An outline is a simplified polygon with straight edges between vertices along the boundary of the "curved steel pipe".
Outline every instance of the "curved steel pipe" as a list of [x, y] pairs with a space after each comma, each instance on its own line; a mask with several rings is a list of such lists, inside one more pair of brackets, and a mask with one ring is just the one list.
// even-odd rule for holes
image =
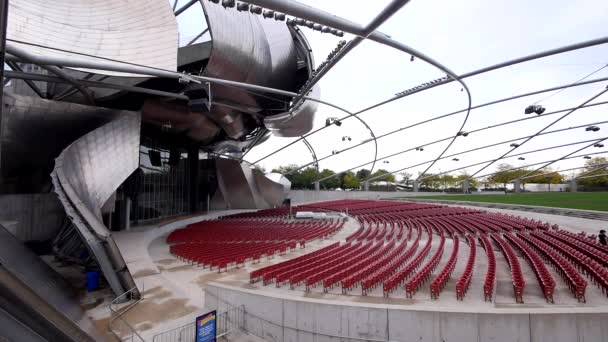
[[587, 100], [580, 105], [565, 114], [556, 120], [552, 122], [543, 128], [534, 135], [528, 138], [524, 141], [502, 155], [498, 158], [494, 159], [474, 173], [468, 178], [463, 181], [467, 181], [497, 161], [503, 158], [538, 135], [543, 132], [550, 127], [557, 123], [585, 105], [599, 97], [605, 93], [608, 92], [608, 88], [598, 93]]
[[[572, 143], [552, 146], [543, 148], [520, 153], [505, 157], [504, 159], [544, 151], [559, 148], [566, 147], [589, 142], [590, 140], [581, 141]], [[484, 161], [445, 171], [423, 178], [424, 179], [434, 176], [449, 174], [449, 173], [469, 168], [469, 167], [474, 166], [480, 165], [488, 162], [488, 160]], [[540, 165], [548, 162], [553, 160], [549, 160], [524, 166], [513, 168], [506, 171], [510, 171], [525, 168], [531, 166]], [[480, 176], [468, 178], [473, 179], [482, 178], [491, 175], [497, 174], [505, 171], [505, 170], [503, 170]], [[608, 151], [602, 151], [585, 155], [589, 155], [608, 152]], [[560, 160], [570, 159], [575, 157], [567, 157]], [[463, 183], [466, 179], [458, 182]]]
[[309, 150], [313, 158], [314, 163], [313, 165], [315, 166], [317, 174], [319, 174], [319, 165], [316, 154], [313, 147], [312, 146], [308, 141], [308, 140], [304, 138], [303, 141]]
[[531, 175], [536, 172], [540, 171], [540, 170], [566, 158], [570, 156], [587, 148], [591, 147], [595, 144], [599, 143], [608, 139], [608, 137], [606, 137], [601, 139], [595, 140], [588, 145], [585, 146], [567, 154], [560, 158], [553, 161], [549, 162], [542, 166], [532, 171], [530, 171], [522, 176], [521, 178], [525, 178], [527, 176]]
[[[559, 145], [555, 145], [550, 147], [520, 153], [505, 157], [503, 159], [519, 156], [525, 155], [530, 153], [570, 146], [588, 142], [596, 140], [594, 139], [592, 140], [587, 140], [571, 143]], [[463, 167], [442, 172], [432, 175], [433, 176], [447, 174], [451, 172], [460, 170], [468, 168], [468, 167], [480, 165], [489, 162], [490, 160], [480, 162], [476, 163], [467, 165]], [[461, 152], [448, 156], [443, 157], [447, 158], [475, 151], [494, 146], [495, 144], [484, 146]], [[431, 162], [431, 160], [423, 162], [413, 165], [391, 172], [391, 174], [409, 169], [415, 167], [419, 166], [424, 165]], [[563, 129], [545, 133], [543, 134], [548, 134], [583, 127], [585, 126], [581, 126], [579, 127], [575, 127]], [[375, 177], [366, 179], [363, 181], [371, 181], [381, 177], [380, 175]], [[425, 179], [432, 176], [428, 176], [421, 179]]]
[[[530, 137], [532, 135], [524, 136], [523, 137], [515, 138], [500, 142], [486, 145], [444, 156], [440, 159], [444, 159], [461, 155], [483, 149], [496, 146], [507, 143], [513, 142]], [[608, 121], [602, 121], [581, 125], [544, 132], [540, 135], [551, 134], [576, 129], [587, 127], [587, 126], [608, 123]], [[538, 118], [537, 116], [505, 122], [477, 129], [469, 132], [470, 133], [478, 132], [506, 125], [517, 122]], [[353, 170], [369, 164], [372, 162], [368, 162], [340, 172], [335, 175], [329, 176], [315, 181], [321, 181], [332, 178], [339, 174]], [[382, 160], [415, 150], [416, 148], [412, 147], [377, 159]], [[419, 164], [390, 172], [389, 174], [394, 174], [416, 166], [423, 165], [432, 161], [430, 160]], [[422, 145], [427, 146], [442, 142], [450, 139], [452, 137], [447, 137]], [[587, 105], [587, 107], [608, 104], [608, 100], [604, 102]], [[544, 115], [552, 115], [569, 110], [571, 109], [566, 109]], [[375, 178], [366, 179], [366, 181], [374, 180]]]

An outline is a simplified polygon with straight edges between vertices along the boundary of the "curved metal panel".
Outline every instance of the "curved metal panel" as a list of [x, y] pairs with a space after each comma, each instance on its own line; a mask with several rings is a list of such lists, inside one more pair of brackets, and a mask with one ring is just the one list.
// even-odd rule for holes
[[[90, 0], [85, 2], [66, 0], [49, 1], [45, 0], [10, 0], [9, 5], [9, 14], [7, 32], [7, 38], [70, 51], [109, 58], [127, 62], [176, 71], [178, 38], [177, 23], [168, 1], [164, 0]], [[34, 54], [67, 58], [74, 55], [69, 53], [30, 45], [18, 44], [23, 48]], [[108, 75], [116, 73], [99, 71]]]
[[81, 137], [65, 149], [57, 158], [52, 176], [55, 191], [86, 245], [97, 260], [108, 282], [116, 294], [119, 295], [136, 286], [109, 231], [101, 221], [101, 209], [105, 203], [116, 190], [139, 165], [140, 113], [124, 112], [119, 118]]
[[[298, 137], [307, 133], [312, 130], [315, 114], [318, 107], [318, 103], [310, 100], [304, 100], [300, 106], [291, 112], [287, 112], [271, 116], [265, 117], [264, 121], [265, 127], [276, 136], [285, 137]], [[320, 89], [318, 85], [315, 85], [308, 96], [318, 99], [320, 96]]]
[[[2, 135], [0, 139], [1, 153], [2, 157], [0, 168], [4, 177], [24, 177], [33, 172], [42, 172], [47, 176], [52, 170], [54, 159], [60, 154], [62, 150], [79, 137], [105, 124], [118, 117], [122, 113], [117, 110], [46, 100], [35, 97], [29, 97], [16, 95], [6, 92], [4, 98], [5, 108], [2, 119]], [[31, 184], [32, 193], [37, 189], [44, 184]]]
[[285, 188], [283, 184], [274, 181], [264, 175], [260, 170], [254, 169], [252, 171], [255, 181], [257, 190], [264, 199], [270, 208], [271, 207], [280, 206], [285, 198]]
[[267, 178], [261, 171], [242, 164], [235, 160], [223, 158], [218, 158], [216, 161], [217, 175], [219, 191], [214, 195], [214, 203], [215, 207], [224, 207], [219, 202], [222, 198], [226, 205], [225, 207], [231, 209], [261, 209], [273, 207], [281, 204], [283, 200], [286, 196], [284, 190], [284, 185]]
[[[204, 76], [221, 78], [287, 90], [295, 90], [297, 86], [298, 56], [297, 40], [287, 25], [283, 22], [253, 14], [247, 11], [240, 12], [208, 1], [201, 1], [206, 17], [213, 44], [207, 66], [203, 72]], [[289, 100], [272, 95], [272, 99], [239, 89], [220, 85], [211, 85], [213, 99], [229, 101], [239, 105], [268, 109], [287, 109]], [[227, 133], [232, 139], [238, 139], [246, 133], [242, 120], [244, 113], [232, 109], [214, 106], [209, 114]], [[314, 108], [303, 108], [299, 110], [298, 120], [291, 122], [292, 126], [286, 128], [285, 136], [292, 136], [298, 132], [311, 130]], [[283, 117], [274, 120], [285, 121]], [[304, 127], [296, 129], [295, 125]], [[311, 50], [306, 50], [309, 55]]]

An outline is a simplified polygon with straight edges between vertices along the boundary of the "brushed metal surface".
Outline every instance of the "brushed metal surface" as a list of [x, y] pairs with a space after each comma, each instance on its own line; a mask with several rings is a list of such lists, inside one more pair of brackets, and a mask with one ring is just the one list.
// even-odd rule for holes
[[264, 173], [257, 169], [253, 169], [252, 172], [254, 178], [257, 191], [264, 200], [267, 206], [270, 207], [280, 206], [285, 198], [284, 186], [280, 183], [274, 181], [265, 176]]
[[240, 164], [237, 160], [222, 158], [216, 158], [216, 168], [218, 183], [218, 190], [214, 197], [213, 204], [215, 208], [244, 209], [261, 209], [270, 208], [281, 204], [286, 197], [284, 185], [268, 178], [259, 170], [250, 168], [248, 165]]
[[[51, 101], [33, 97], [21, 96], [6, 92], [4, 99], [5, 107], [3, 112], [2, 133], [0, 137], [2, 153], [2, 157], [0, 167], [3, 177], [26, 177], [33, 173], [41, 173], [44, 177], [52, 171], [54, 160], [64, 148], [81, 136], [109, 122], [120, 115], [120, 111], [111, 109], [87, 106], [63, 102]], [[44, 184], [30, 184], [29, 192], [42, 192], [41, 188]], [[35, 182], [33, 174], [29, 182]]]
[[[267, 19], [259, 15], [224, 8], [219, 4], [201, 0], [212, 40], [212, 47], [207, 66], [203, 72], [204, 76], [221, 78], [292, 91], [297, 87], [297, 71], [298, 49], [297, 43], [301, 45], [301, 39], [294, 38], [294, 34], [284, 22]], [[267, 96], [220, 85], [212, 85], [211, 90], [214, 99], [229, 101], [243, 106], [267, 109], [288, 109], [289, 99], [277, 96]], [[310, 131], [316, 106], [307, 104], [291, 115], [286, 113], [269, 121], [275, 135], [294, 136]], [[214, 106], [209, 116], [222, 127], [230, 138], [237, 139], [247, 133], [243, 123], [243, 116], [247, 114], [232, 109]], [[310, 55], [310, 49], [301, 49]], [[292, 120], [286, 120], [288, 115]], [[312, 61], [311, 56], [306, 57]]]
[[[165, 0], [95, 0], [83, 1], [61, 0], [50, 1], [46, 0], [10, 0], [7, 38], [70, 51], [98, 56], [175, 71], [176, 70], [178, 38], [177, 23], [169, 2]], [[72, 54], [31, 45], [18, 44], [32, 53], [69, 58]], [[113, 75], [118, 73], [103, 71], [98, 72], [102, 74]]]
[[56, 160], [52, 176], [54, 188], [67, 213], [87, 246], [98, 262], [108, 282], [117, 296], [136, 286], [109, 231], [101, 222], [101, 209], [107, 200], [126, 179], [139, 165], [139, 150], [141, 117], [140, 113], [124, 112], [120, 117], [81, 137], [65, 149]]
[[[299, 137], [311, 131], [313, 127], [314, 119], [319, 103], [305, 99], [293, 112], [286, 112], [264, 118], [264, 124], [266, 127], [273, 135], [283, 137]], [[318, 99], [320, 98], [320, 87], [315, 85], [308, 96]]]

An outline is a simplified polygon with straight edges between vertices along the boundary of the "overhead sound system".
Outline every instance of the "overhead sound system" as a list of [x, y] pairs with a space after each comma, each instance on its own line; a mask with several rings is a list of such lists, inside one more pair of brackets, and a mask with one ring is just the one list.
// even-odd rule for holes
[[160, 151], [150, 150], [148, 150], [148, 154], [150, 162], [152, 166], [156, 166], [158, 167], [162, 166], [161, 155]]

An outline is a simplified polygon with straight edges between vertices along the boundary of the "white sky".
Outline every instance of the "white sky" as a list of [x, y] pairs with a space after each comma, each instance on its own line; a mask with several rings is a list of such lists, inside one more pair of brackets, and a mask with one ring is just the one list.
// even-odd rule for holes
[[[414, 0], [381, 26], [379, 30], [435, 59], [456, 73], [461, 74], [521, 56], [608, 35], [608, 0], [528, 0], [498, 1], [464, 0], [460, 1]], [[322, 100], [337, 104], [351, 111], [356, 111], [392, 97], [395, 93], [445, 75], [420, 60], [409, 62], [411, 56], [366, 40], [334, 67], [320, 82]], [[472, 95], [473, 105], [526, 92], [573, 82], [608, 63], [608, 44], [518, 65], [466, 79]], [[439, 115], [466, 108], [467, 96], [456, 82], [443, 86], [404, 98], [360, 115], [377, 135]], [[379, 157], [455, 134], [464, 119], [464, 113], [403, 131], [378, 141]], [[533, 134], [560, 116], [559, 114], [495, 129], [488, 130], [457, 139], [448, 154], [492, 143]], [[319, 158], [330, 155], [332, 150], [344, 148], [368, 138], [367, 130], [356, 119], [349, 119], [340, 127], [333, 126], [309, 138]], [[465, 127], [467, 131], [523, 117], [525, 107], [552, 94], [546, 93], [473, 111]], [[302, 0], [302, 2], [365, 25], [375, 17], [390, 1]], [[535, 138], [513, 153], [596, 138], [608, 137], [608, 124], [602, 124], [600, 132], [585, 132], [584, 128]], [[608, 81], [564, 91], [540, 103], [550, 111], [577, 106], [605, 88]], [[320, 168], [329, 168], [338, 172], [372, 160], [374, 155], [373, 142], [347, 152], [341, 153], [320, 163]], [[510, 149], [509, 143], [496, 147], [458, 156], [459, 162], [448, 159], [437, 162], [429, 172], [446, 171], [497, 157]], [[433, 159], [446, 147], [447, 142], [426, 147], [423, 152], [409, 152], [389, 159], [389, 165], [379, 162], [376, 166], [392, 171]], [[259, 163], [267, 169], [291, 163], [304, 164], [313, 161], [305, 145], [299, 143]], [[304, 32], [313, 48], [316, 65], [320, 64], [341, 39], [351, 40], [351, 35], [340, 38], [303, 28]], [[555, 125], [550, 130], [608, 120], [608, 107], [599, 106], [577, 111]], [[526, 161], [520, 161], [515, 157], [504, 161], [518, 166], [561, 157], [583, 146], [583, 144], [525, 155]], [[205, 24], [199, 22], [200, 6], [195, 6], [179, 18], [182, 41], [197, 34]], [[295, 139], [273, 137], [247, 154], [246, 160], [254, 161]], [[344, 115], [334, 109], [321, 105], [316, 113], [315, 128], [323, 126], [327, 117]], [[559, 162], [553, 166], [560, 169], [582, 166], [585, 160], [579, 159]], [[608, 67], [590, 77], [608, 77]], [[407, 170], [415, 174], [425, 169], [424, 165]], [[590, 147], [579, 154], [607, 150]], [[341, 142], [342, 135], [352, 136], [353, 142]], [[608, 93], [593, 101], [608, 101]], [[477, 171], [479, 166], [467, 168], [470, 173]], [[483, 174], [495, 169], [491, 166]]]

